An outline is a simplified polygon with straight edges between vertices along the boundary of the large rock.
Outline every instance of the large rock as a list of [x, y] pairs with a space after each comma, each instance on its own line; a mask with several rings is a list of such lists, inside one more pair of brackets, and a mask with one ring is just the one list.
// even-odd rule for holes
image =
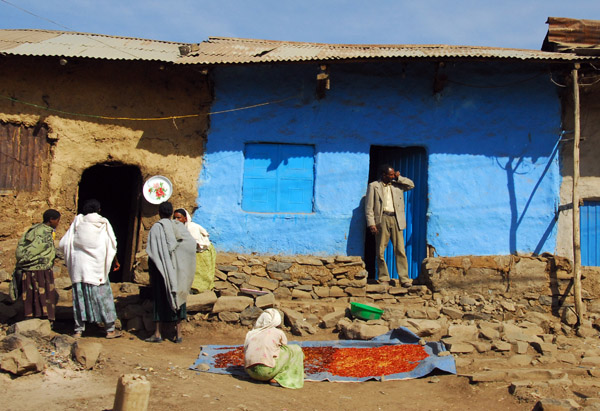
[[431, 336], [441, 331], [442, 327], [438, 321], [422, 319], [408, 319], [407, 322], [415, 333], [416, 334], [421, 337]]
[[[292, 290], [291, 297], [295, 299], [312, 299], [312, 296], [310, 292], [300, 290], [296, 288]], [[279, 288], [278, 290], [275, 291], [279, 291]]]
[[85, 368], [88, 369], [92, 369], [95, 365], [98, 359], [102, 349], [102, 344], [94, 342], [88, 341], [79, 340], [73, 344], [72, 355], [73, 353], [73, 358]]
[[235, 312], [239, 313], [243, 311], [246, 307], [250, 306], [253, 302], [253, 298], [242, 296], [224, 296], [218, 298], [215, 303], [212, 309], [212, 313], [219, 313], [225, 311]]
[[356, 322], [352, 322], [350, 326], [342, 326], [342, 331], [346, 338], [356, 340], [368, 340], [383, 334], [387, 333], [389, 330], [387, 326], [381, 325], [372, 325], [364, 323], [359, 321], [354, 321]]
[[249, 306], [240, 313], [239, 318], [242, 325], [251, 325], [255, 323], [259, 316], [263, 313], [263, 309], [256, 306]]
[[206, 291], [199, 294], [188, 295], [186, 305], [186, 309], [191, 312], [196, 312], [200, 311], [202, 312], [211, 310], [217, 300], [217, 297], [214, 291]]
[[28, 344], [20, 348], [14, 350], [2, 356], [0, 367], [3, 371], [9, 372], [14, 375], [24, 375], [43, 371], [45, 364], [43, 358], [35, 346], [31, 344]]
[[294, 335], [305, 336], [311, 334], [315, 334], [316, 330], [314, 326], [305, 320], [304, 316], [300, 313], [290, 308], [281, 308], [285, 316], [285, 323], [290, 326], [291, 330]]
[[526, 329], [528, 328], [522, 328], [516, 325], [509, 323], [503, 323], [503, 332], [504, 338], [507, 342], [511, 343], [515, 343], [517, 341], [525, 341], [529, 343], [541, 343], [544, 341], [536, 335], [536, 330]]
[[249, 279], [249, 284], [254, 287], [257, 287], [270, 290], [271, 291], [275, 290], [279, 285], [279, 281], [274, 279], [267, 278], [263, 277], [253, 276]]
[[452, 319], [460, 319], [462, 318], [464, 313], [459, 309], [451, 307], [442, 307], [441, 312], [445, 315]]
[[275, 304], [275, 298], [274, 294], [270, 293], [256, 297], [255, 303], [256, 307], [263, 309], [270, 308], [272, 308]]
[[479, 333], [482, 338], [492, 341], [492, 340], [496, 340], [500, 338], [500, 334], [499, 331], [489, 326], [484, 325], [480, 325], [480, 328]]
[[240, 314], [236, 312], [224, 311], [218, 313], [218, 319], [224, 322], [234, 323], [238, 322], [240, 319]]
[[574, 400], [570, 399], [559, 399], [545, 398], [538, 401], [533, 408], [533, 411], [568, 411], [575, 410], [580, 408], [578, 404]]
[[323, 328], [331, 328], [335, 326], [339, 321], [340, 320], [345, 317], [346, 311], [345, 309], [340, 309], [330, 313], [324, 315], [322, 319], [322, 323], [321, 323]]
[[44, 320], [36, 318], [27, 320], [16, 323], [9, 328], [9, 333], [21, 334], [25, 336], [32, 337], [46, 337], [50, 336], [52, 332], [50, 323], [48, 320]]
[[31, 339], [20, 334], [12, 334], [3, 338], [0, 342], [0, 348], [3, 352], [7, 352], [22, 348], [26, 345], [30, 344], [35, 346], [35, 342]]
[[521, 257], [511, 269], [509, 278], [511, 291], [515, 293], [521, 292], [526, 290], [541, 289], [547, 287], [548, 280], [546, 270], [547, 262], [540, 259]]
[[50, 341], [58, 353], [62, 355], [69, 355], [72, 351], [72, 347], [76, 340], [76, 339], [68, 335], [58, 334]]
[[458, 340], [465, 341], [475, 341], [479, 333], [477, 327], [473, 325], [467, 325], [451, 324], [448, 329], [448, 335]]
[[284, 287], [280, 287], [273, 292], [273, 293], [276, 298], [276, 299], [281, 300], [291, 299], [292, 297], [292, 293], [289, 288]]

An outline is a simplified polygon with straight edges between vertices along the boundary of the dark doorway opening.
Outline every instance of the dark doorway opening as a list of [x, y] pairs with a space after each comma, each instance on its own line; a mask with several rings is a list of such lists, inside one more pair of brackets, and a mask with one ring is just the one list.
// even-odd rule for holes
[[112, 226], [117, 240], [117, 258], [121, 265], [120, 270], [110, 273], [110, 282], [131, 281], [133, 264], [137, 249], [140, 217], [140, 198], [142, 183], [142, 176], [138, 167], [119, 163], [104, 163], [90, 167], [83, 172], [79, 186], [78, 205], [78, 213], [81, 213], [81, 209], [85, 201], [89, 199], [97, 199], [101, 204], [101, 210], [100, 214], [108, 219]]
[[[378, 172], [379, 165], [388, 164], [404, 176], [410, 178], [415, 184], [415, 188], [405, 193], [405, 209], [407, 226], [403, 233], [408, 264], [409, 277], [413, 279], [418, 278], [422, 262], [426, 255], [426, 228], [427, 196], [427, 156], [424, 147], [406, 147], [372, 146], [370, 150], [370, 156], [369, 183], [379, 179]], [[366, 268], [369, 273], [369, 279], [377, 279], [375, 240], [374, 236], [366, 229], [365, 248], [365, 262]], [[398, 278], [395, 266], [395, 257], [390, 243], [385, 254], [386, 261], [391, 278]]]

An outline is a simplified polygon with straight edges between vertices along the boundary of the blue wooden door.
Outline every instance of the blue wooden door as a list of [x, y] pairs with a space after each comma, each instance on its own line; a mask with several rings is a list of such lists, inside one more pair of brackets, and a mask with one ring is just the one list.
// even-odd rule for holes
[[[422, 261], [426, 256], [426, 222], [427, 200], [427, 157], [425, 149], [421, 147], [395, 148], [388, 147], [379, 147], [376, 155], [371, 154], [371, 161], [375, 163], [377, 167], [382, 164], [389, 164], [402, 175], [411, 179], [415, 184], [415, 188], [405, 193], [405, 207], [407, 226], [403, 232], [408, 263], [409, 277], [413, 279], [419, 276]], [[385, 253], [385, 258], [391, 278], [398, 278], [392, 245], [390, 241]]]
[[580, 207], [581, 252], [581, 263], [585, 266], [600, 266], [600, 201], [584, 201], [584, 205]]

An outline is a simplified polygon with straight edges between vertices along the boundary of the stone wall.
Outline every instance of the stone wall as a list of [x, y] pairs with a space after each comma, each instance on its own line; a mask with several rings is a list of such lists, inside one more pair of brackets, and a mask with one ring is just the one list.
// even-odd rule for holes
[[[492, 320], [505, 321], [522, 317], [531, 311], [548, 314], [561, 319], [568, 326], [574, 325], [576, 320], [572, 292], [571, 266], [569, 260], [551, 255], [535, 256], [446, 257], [428, 258], [424, 262], [421, 276], [411, 288], [404, 288], [393, 281], [388, 284], [379, 284], [368, 279], [368, 274], [360, 257], [261, 256], [220, 253], [217, 257], [217, 266], [214, 291], [191, 296], [188, 302], [188, 310], [192, 312], [204, 312], [204, 318], [249, 324], [267, 307], [295, 307], [313, 319], [311, 325], [334, 326], [330, 321], [323, 322], [323, 317], [335, 311], [344, 311], [352, 301], [376, 305], [387, 310], [383, 317], [396, 325], [403, 319], [435, 319], [446, 317], [450, 320]], [[583, 283], [583, 296], [590, 320], [596, 320], [600, 311], [600, 300], [596, 303], [598, 275], [588, 268]], [[147, 256], [140, 255], [140, 264], [136, 270], [136, 277], [146, 281]]]
[[[257, 256], [220, 253], [218, 257], [214, 290], [189, 296], [187, 307], [192, 320], [197, 319], [251, 325], [264, 309], [274, 307], [281, 309], [292, 332], [300, 335], [315, 332], [315, 327], [338, 327], [343, 334], [352, 338], [368, 336], [385, 328], [408, 327], [419, 333], [429, 333], [420, 328], [433, 325], [427, 321], [436, 321], [433, 333], [445, 334], [448, 324], [475, 321], [497, 322], [520, 321], [537, 313], [546, 316], [556, 329], [568, 332], [577, 321], [572, 294], [571, 266], [568, 260], [551, 255], [537, 256], [451, 257], [428, 258], [424, 262], [421, 276], [410, 289], [401, 287], [393, 281], [389, 284], [378, 284], [371, 281], [360, 257]], [[112, 283], [119, 316], [125, 329], [132, 331], [153, 331], [146, 254], [140, 254], [136, 274], [137, 283]], [[582, 293], [586, 310], [586, 325], [600, 323], [599, 274], [588, 267], [584, 272]], [[61, 297], [58, 310], [60, 318], [72, 318], [70, 283], [63, 265], [55, 267], [57, 289]], [[358, 319], [348, 324], [350, 301], [376, 305], [385, 310], [381, 320], [361, 323]], [[18, 310], [8, 309], [1, 321], [9, 321]]]

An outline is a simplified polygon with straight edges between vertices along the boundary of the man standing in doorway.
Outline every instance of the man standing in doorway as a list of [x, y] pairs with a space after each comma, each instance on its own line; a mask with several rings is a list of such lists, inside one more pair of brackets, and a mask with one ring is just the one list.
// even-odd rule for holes
[[404, 192], [414, 188], [414, 182], [408, 178], [402, 176], [389, 165], [384, 163], [379, 169], [380, 180], [369, 183], [366, 196], [365, 210], [367, 225], [371, 233], [375, 235], [376, 245], [376, 258], [379, 282], [389, 282], [390, 278], [384, 255], [385, 250], [390, 240], [393, 244], [397, 271], [402, 286], [407, 287], [412, 286], [412, 281], [408, 276], [408, 265], [405, 251], [403, 234], [402, 230], [406, 229], [406, 224], [404, 204]]

